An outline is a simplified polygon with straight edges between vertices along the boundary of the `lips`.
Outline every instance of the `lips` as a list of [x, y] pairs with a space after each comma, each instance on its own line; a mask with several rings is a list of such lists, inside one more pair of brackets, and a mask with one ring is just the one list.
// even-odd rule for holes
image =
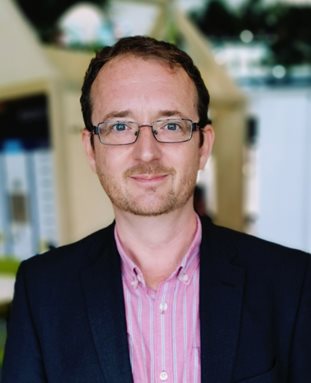
[[131, 178], [140, 182], [153, 182], [160, 181], [164, 179], [169, 175], [165, 174], [135, 174], [130, 177]]

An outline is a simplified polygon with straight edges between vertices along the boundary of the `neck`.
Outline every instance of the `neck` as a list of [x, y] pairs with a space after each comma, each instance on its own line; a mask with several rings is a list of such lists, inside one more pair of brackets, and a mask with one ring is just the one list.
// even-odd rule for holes
[[116, 222], [116, 226], [119, 238], [126, 253], [137, 265], [143, 273], [146, 284], [152, 288], [157, 288], [162, 281], [168, 278], [171, 273], [177, 268], [190, 245], [193, 239], [196, 229], [196, 215], [191, 205], [182, 209], [158, 216], [150, 217], [136, 216], [132, 214], [115, 210]]

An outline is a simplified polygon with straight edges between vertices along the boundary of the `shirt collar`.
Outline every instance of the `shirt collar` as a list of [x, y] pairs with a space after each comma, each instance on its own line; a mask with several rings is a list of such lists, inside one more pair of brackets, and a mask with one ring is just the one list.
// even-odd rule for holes
[[[173, 278], [177, 278], [181, 281], [186, 284], [190, 283], [192, 277], [199, 264], [199, 252], [202, 236], [202, 229], [201, 222], [197, 214], [196, 216], [196, 228], [193, 239], [187, 251], [182, 259], [180, 264], [173, 273], [169, 276], [167, 280], [169, 280]], [[132, 286], [137, 287], [139, 283], [145, 286], [144, 278], [142, 272], [132, 259], [127, 255], [123, 246], [121, 242], [118, 234], [116, 224], [114, 230], [114, 235], [117, 247], [119, 253], [121, 258], [122, 272], [122, 276], [126, 278], [130, 282]]]

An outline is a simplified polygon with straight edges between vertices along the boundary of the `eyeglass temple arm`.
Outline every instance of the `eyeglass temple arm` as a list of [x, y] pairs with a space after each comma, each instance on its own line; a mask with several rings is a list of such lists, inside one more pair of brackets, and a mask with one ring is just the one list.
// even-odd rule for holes
[[[200, 122], [196, 123], [192, 123], [192, 131], [197, 131], [195, 130], [202, 128], [200, 127], [204, 127], [200, 124]], [[204, 126], [207, 125], [212, 124], [212, 120], [208, 118], [207, 117], [205, 124], [204, 122]]]

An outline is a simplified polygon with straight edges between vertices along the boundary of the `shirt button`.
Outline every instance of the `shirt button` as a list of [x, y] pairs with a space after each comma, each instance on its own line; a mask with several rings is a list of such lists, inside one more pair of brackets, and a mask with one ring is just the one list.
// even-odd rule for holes
[[141, 283], [143, 283], [143, 279], [141, 275], [139, 273], [137, 276], [137, 280]]
[[167, 310], [168, 306], [166, 302], [162, 302], [161, 304], [160, 302], [159, 309], [160, 307], [160, 312], [163, 313]]
[[182, 282], [187, 283], [189, 280], [189, 276], [186, 274], [182, 274], [181, 276], [180, 274], [180, 279]]
[[168, 379], [168, 375], [166, 371], [162, 371], [160, 374], [160, 380], [162, 381], [166, 381]]

